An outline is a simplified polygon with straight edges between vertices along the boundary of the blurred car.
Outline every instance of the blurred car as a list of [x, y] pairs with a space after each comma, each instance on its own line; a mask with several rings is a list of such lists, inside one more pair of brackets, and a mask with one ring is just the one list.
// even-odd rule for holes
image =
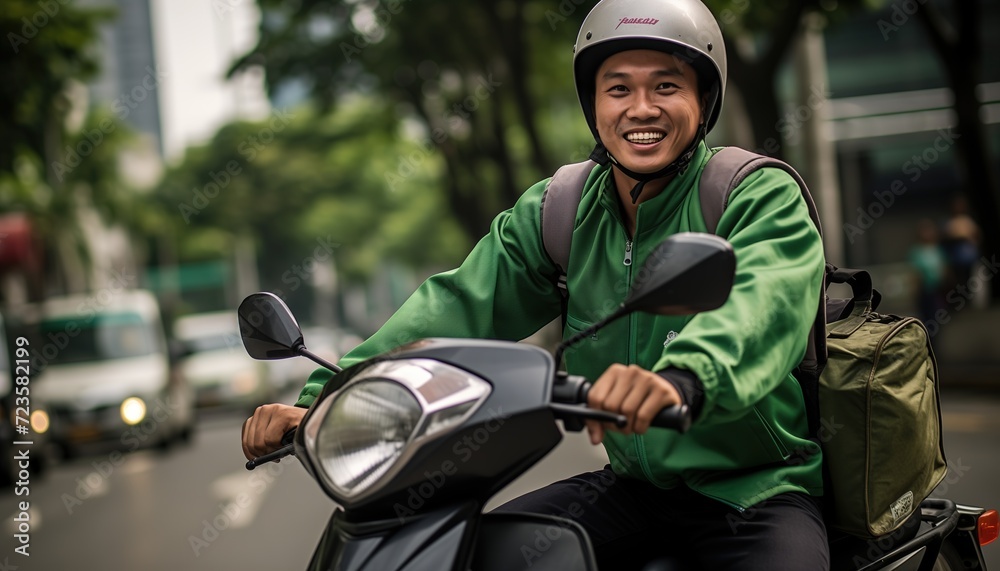
[[181, 373], [194, 388], [197, 407], [228, 406], [251, 409], [274, 400], [276, 391], [266, 364], [251, 358], [244, 349], [240, 336], [237, 314], [232, 311], [220, 311], [182, 316], [176, 320], [173, 329], [174, 341], [179, 344], [182, 356], [179, 362]]
[[40, 356], [41, 369], [32, 381], [32, 394], [44, 398], [50, 407], [52, 422], [50, 436], [67, 457], [74, 457], [85, 444], [105, 442], [132, 450], [153, 445], [166, 448], [175, 442], [190, 440], [195, 424], [193, 392], [174, 367], [169, 352], [159, 304], [153, 293], [143, 290], [104, 291], [97, 294], [72, 296], [50, 299], [42, 303], [38, 328], [39, 338], [34, 344], [33, 354]]
[[[334, 364], [345, 354], [363, 341], [361, 337], [344, 329], [318, 327], [303, 327], [303, 337], [306, 347], [313, 353]], [[297, 390], [301, 389], [311, 372], [321, 367], [303, 356], [282, 360], [268, 361], [277, 384], [283, 390], [291, 388]]]

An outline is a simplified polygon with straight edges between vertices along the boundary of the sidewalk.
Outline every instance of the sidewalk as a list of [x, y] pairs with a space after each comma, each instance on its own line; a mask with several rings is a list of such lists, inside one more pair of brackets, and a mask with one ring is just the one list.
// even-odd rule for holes
[[948, 386], [994, 390], [1000, 392], [1000, 308], [976, 309], [970, 307], [961, 312], [955, 312], [947, 323], [942, 324], [933, 339], [936, 354], [938, 358], [942, 386]]

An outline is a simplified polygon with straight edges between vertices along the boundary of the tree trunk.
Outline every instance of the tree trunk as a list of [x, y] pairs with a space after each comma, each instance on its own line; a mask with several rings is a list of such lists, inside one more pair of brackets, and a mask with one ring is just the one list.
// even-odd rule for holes
[[524, 31], [529, 24], [525, 21], [523, 2], [516, 3], [515, 16], [504, 26], [500, 36], [502, 49], [506, 55], [509, 66], [508, 76], [512, 82], [512, 93], [517, 113], [530, 145], [531, 155], [529, 159], [540, 177], [548, 176], [556, 168], [550, 161], [541, 139], [536, 121], [536, 114], [533, 100], [529, 88], [529, 79], [532, 75], [526, 51], [527, 44], [524, 37]]
[[802, 16], [807, 8], [816, 5], [815, 0], [791, 3], [789, 9], [782, 13], [782, 18], [774, 27], [769, 44], [762, 54], [750, 61], [738, 50], [734, 41], [727, 36], [725, 40], [730, 79], [739, 86], [752, 129], [755, 146], [752, 150], [778, 158], [783, 158], [783, 126], [780, 121], [780, 106], [775, 85], [777, 72], [798, 32]]
[[768, 155], [779, 159], [783, 157], [783, 143], [777, 129], [779, 118], [779, 104], [773, 78], [769, 82], [761, 79], [769, 76], [760, 63], [748, 63], [737, 56], [729, 61], [738, 60], [730, 67], [732, 80], [740, 87], [740, 91], [753, 134], [754, 147], [749, 150]]

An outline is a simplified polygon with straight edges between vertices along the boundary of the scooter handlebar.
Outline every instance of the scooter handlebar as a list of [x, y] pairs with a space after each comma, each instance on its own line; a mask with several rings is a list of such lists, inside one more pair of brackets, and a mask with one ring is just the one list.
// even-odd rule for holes
[[652, 419], [651, 426], [672, 429], [682, 433], [686, 432], [690, 427], [692, 421], [689, 407], [685, 404], [676, 404], [663, 409]]
[[[557, 402], [586, 405], [589, 390], [592, 385], [583, 377], [568, 375], [559, 379], [553, 391], [553, 400]], [[689, 429], [692, 421], [690, 409], [688, 405], [682, 403], [673, 405], [663, 409], [652, 419], [651, 426], [670, 429], [683, 433]]]
[[293, 442], [296, 428], [292, 428], [285, 433], [281, 440], [281, 448], [269, 453], [253, 459], [247, 462], [245, 466], [247, 470], [254, 470], [256, 467], [268, 462], [277, 461], [286, 456], [290, 455], [294, 455], [294, 446]]

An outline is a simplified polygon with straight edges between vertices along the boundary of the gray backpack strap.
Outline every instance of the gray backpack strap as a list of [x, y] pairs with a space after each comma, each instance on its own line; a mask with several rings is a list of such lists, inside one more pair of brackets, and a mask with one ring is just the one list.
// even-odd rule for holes
[[559, 270], [557, 284], [563, 296], [567, 296], [566, 281], [566, 270], [568, 266], [573, 231], [577, 212], [585, 183], [596, 163], [589, 160], [583, 162], [565, 165], [557, 170], [547, 185], [542, 197], [541, 208], [541, 235], [544, 248]]
[[[773, 167], [787, 172], [798, 185], [809, 211], [809, 215], [822, 237], [824, 233], [819, 221], [819, 213], [804, 180], [789, 164], [774, 158], [754, 153], [738, 147], [724, 147], [709, 158], [698, 186], [698, 194], [701, 201], [701, 213], [709, 232], [715, 234], [724, 210], [734, 189], [740, 185], [749, 174], [760, 168]], [[817, 309], [805, 354], [794, 372], [804, 395], [810, 434], [819, 434], [819, 376], [826, 364], [827, 355], [826, 342], [826, 276], [824, 276]]]
[[703, 218], [709, 232], [716, 233], [717, 227], [732, 191], [740, 185], [747, 176], [758, 169], [766, 167], [780, 168], [789, 174], [799, 186], [808, 208], [810, 216], [822, 236], [822, 230], [817, 208], [802, 177], [788, 164], [778, 159], [754, 153], [738, 147], [724, 147], [711, 157], [702, 173], [699, 188], [699, 192]]
[[[718, 224], [732, 192], [755, 170], [766, 167], [780, 168], [789, 174], [798, 185], [808, 208], [809, 214], [821, 236], [822, 230], [817, 208], [802, 177], [789, 165], [781, 160], [751, 152], [738, 147], [724, 147], [711, 157], [703, 170], [699, 186], [699, 195], [704, 221], [709, 232], [717, 233]], [[809, 336], [805, 355], [794, 372], [804, 393], [810, 433], [816, 435], [819, 427], [818, 380], [827, 359], [826, 328], [826, 275], [824, 278], [817, 314]]]

